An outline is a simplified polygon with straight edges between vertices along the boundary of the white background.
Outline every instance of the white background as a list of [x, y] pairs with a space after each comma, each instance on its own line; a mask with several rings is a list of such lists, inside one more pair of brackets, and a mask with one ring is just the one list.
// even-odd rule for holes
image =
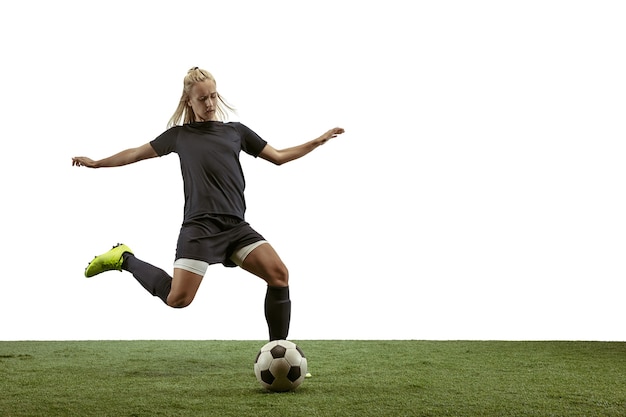
[[5, 2], [0, 6], [2, 151], [2, 255], [0, 340], [145, 339], [265, 339], [267, 330], [263, 316], [264, 282], [240, 270], [211, 266], [192, 306], [174, 311], [146, 293], [129, 273], [112, 272], [86, 280], [82, 274], [87, 262], [119, 241], [128, 244], [139, 257], [170, 272], [184, 203], [176, 154], [121, 168], [93, 170], [71, 167], [71, 156], [99, 158], [148, 142], [164, 130], [181, 94], [183, 77], [191, 66], [204, 67], [215, 75], [219, 91], [239, 110], [235, 116], [279, 149], [312, 139], [335, 125], [347, 132], [303, 159], [281, 167], [241, 154], [247, 181], [248, 221], [270, 240], [290, 269], [293, 311], [290, 339], [513, 339], [625, 340], [626, 224], [626, 125], [626, 8], [621, 1], [238, 1], [86, 2], [62, 0]]

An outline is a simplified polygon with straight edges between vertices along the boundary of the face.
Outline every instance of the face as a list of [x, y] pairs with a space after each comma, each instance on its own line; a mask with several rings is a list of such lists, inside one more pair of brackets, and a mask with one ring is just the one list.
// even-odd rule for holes
[[217, 105], [217, 96], [216, 85], [213, 80], [206, 80], [204, 81], [195, 83], [192, 87], [189, 93], [188, 105], [192, 107], [196, 122], [215, 120], [215, 112]]

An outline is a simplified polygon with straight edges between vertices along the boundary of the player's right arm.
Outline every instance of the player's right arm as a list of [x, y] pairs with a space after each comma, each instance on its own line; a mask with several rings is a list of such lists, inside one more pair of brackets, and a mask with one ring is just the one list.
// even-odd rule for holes
[[83, 166], [91, 168], [117, 167], [134, 163], [146, 159], [157, 157], [158, 155], [150, 143], [146, 144], [136, 148], [130, 148], [109, 157], [95, 161], [87, 157], [72, 157], [72, 166]]

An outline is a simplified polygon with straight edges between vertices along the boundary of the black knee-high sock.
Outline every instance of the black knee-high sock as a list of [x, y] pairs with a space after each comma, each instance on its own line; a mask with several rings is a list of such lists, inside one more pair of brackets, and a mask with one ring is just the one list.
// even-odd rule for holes
[[154, 296], [159, 297], [163, 302], [167, 304], [167, 297], [170, 291], [172, 278], [163, 270], [138, 259], [132, 254], [126, 252], [123, 256], [124, 259], [122, 269], [129, 271], [144, 288]]
[[288, 334], [290, 322], [291, 310], [291, 303], [289, 295], [289, 287], [276, 287], [268, 286], [265, 301], [265, 312], [266, 320], [268, 325], [270, 341], [286, 339]]

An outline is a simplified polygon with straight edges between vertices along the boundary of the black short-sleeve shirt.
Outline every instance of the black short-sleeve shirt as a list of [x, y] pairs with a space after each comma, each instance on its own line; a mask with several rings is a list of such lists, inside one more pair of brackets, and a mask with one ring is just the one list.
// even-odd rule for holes
[[239, 158], [240, 150], [257, 157], [268, 143], [243, 124], [236, 122], [225, 123], [216, 121], [196, 122], [171, 128], [149, 143], [160, 157], [173, 152], [178, 153], [184, 185], [185, 205], [183, 225], [198, 222], [208, 215], [226, 215], [244, 219], [246, 207], [244, 195], [245, 181]]

